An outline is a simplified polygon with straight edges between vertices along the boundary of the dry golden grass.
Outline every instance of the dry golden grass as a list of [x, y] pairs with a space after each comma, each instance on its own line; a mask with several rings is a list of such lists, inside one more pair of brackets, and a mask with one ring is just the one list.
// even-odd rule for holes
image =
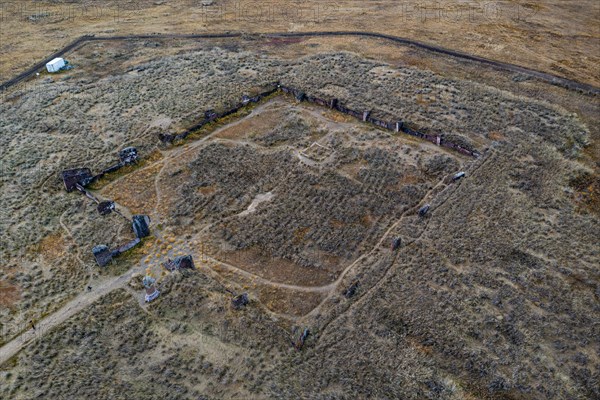
[[125, 178], [118, 181], [108, 187], [102, 192], [105, 197], [110, 198], [117, 202], [122, 204], [135, 213], [142, 214], [147, 214], [154, 206], [157, 200], [156, 196], [156, 192], [154, 188], [154, 180], [156, 175], [162, 166], [162, 163], [156, 163], [150, 167], [133, 172]]
[[5, 281], [0, 280], [0, 306], [4, 307], [9, 308], [13, 307], [15, 303], [20, 299], [20, 293], [18, 287], [9, 283]]
[[[365, 2], [356, 0], [341, 0], [334, 3], [304, 2], [300, 5], [296, 1], [249, 2], [230, 0], [220, 0], [203, 7], [200, 1], [157, 2], [153, 1], [95, 1], [93, 6], [85, 2], [67, 5], [50, 1], [27, 0], [20, 2], [2, 0], [0, 4], [2, 8], [1, 52], [11, 57], [4, 57], [0, 66], [0, 78], [7, 79], [83, 34], [110, 35], [165, 33], [258, 32], [348, 30], [370, 31], [397, 35], [477, 55], [514, 63], [598, 85], [600, 81], [598, 42], [600, 38], [598, 29], [600, 4], [592, 0], [573, 2], [551, 0], [540, 3], [530, 3], [522, 1], [492, 2], [478, 0], [457, 4], [452, 2], [386, 1]], [[297, 40], [270, 40], [271, 47], [296, 44]], [[355, 42], [354, 37], [344, 41]]]
[[39, 244], [39, 253], [50, 261], [53, 261], [61, 257], [65, 254], [65, 250], [66, 244], [62, 235], [57, 233], [46, 236]]
[[[161, 297], [142, 311], [126, 292], [106, 298], [32, 345], [9, 365], [0, 392], [8, 398], [31, 398], [31, 387], [39, 388], [32, 396], [60, 397], [89, 388], [95, 398], [120, 398], [113, 390], [113, 376], [128, 390], [144, 398], [150, 380], [155, 396], [171, 395], [176, 384], [198, 397], [203, 394], [217, 398], [259, 398], [258, 389], [268, 398], [301, 398], [312, 396], [376, 397], [372, 389], [396, 398], [549, 398], [547, 390], [553, 390], [556, 397], [591, 397], [598, 392], [586, 371], [597, 369], [598, 359], [593, 344], [593, 326], [586, 317], [594, 307], [595, 252], [592, 231], [598, 222], [585, 212], [573, 212], [572, 200], [599, 209], [596, 175], [578, 177], [571, 182], [572, 195], [565, 195], [573, 161], [564, 161], [551, 147], [541, 149], [526, 136], [507, 129], [502, 120], [484, 139], [505, 141], [467, 172], [467, 178], [454, 185], [458, 190], [434, 191], [432, 213], [428, 219], [406, 218], [390, 236], [408, 231], [407, 237], [418, 237], [416, 243], [402, 248], [395, 259], [381, 249], [356, 265], [312, 318], [299, 318], [323, 301], [321, 293], [284, 289], [215, 263], [210, 268], [195, 257], [199, 272], [187, 274], [165, 274], [157, 262], [170, 252], [181, 255], [180, 238], [190, 239], [168, 226], [162, 240], [149, 238], [102, 273], [114, 276], [144, 258], [161, 283]], [[406, 59], [419, 53], [371, 40], [270, 41], [270, 55], [294, 58], [312, 51], [348, 50], [391, 65], [408, 64], [438, 71], [453, 62], [438, 63], [440, 57]], [[272, 357], [267, 351], [279, 345], [281, 333], [261, 306], [285, 315], [281, 318], [312, 329], [306, 348], [290, 357]], [[152, 164], [146, 171], [136, 171], [104, 190], [112, 194], [131, 193], [130, 187], [155, 190], [151, 176], [157, 172]], [[188, 174], [175, 165], [161, 172], [161, 209], [172, 209], [166, 194]], [[252, 266], [238, 264], [241, 268], [277, 280], [290, 272], [288, 267], [256, 257]], [[214, 360], [214, 369], [202, 359], [194, 366], [180, 360], [190, 355], [184, 342], [204, 357], [228, 348], [233, 357]], [[250, 292], [251, 304], [242, 310], [229, 310], [230, 297], [221, 286]], [[0, 279], [0, 305], [18, 303], [21, 288]], [[39, 248], [49, 257], [60, 257], [61, 237], [56, 234], [44, 237]], [[476, 66], [459, 66], [457, 74], [472, 82], [511, 81], [512, 75], [489, 80], [489, 75], [467, 76]], [[66, 292], [62, 282], [39, 285], [52, 293], [33, 294], [31, 305], [43, 298]], [[154, 205], [148, 191], [121, 200], [129, 205], [145, 200], [144, 213]], [[495, 106], [495, 92], [487, 91], [474, 117]], [[422, 141], [411, 139], [403, 142], [413, 154], [428, 151]], [[398, 185], [418, 184], [420, 175], [409, 171], [398, 179]], [[340, 294], [355, 278], [361, 282], [356, 295], [348, 299]], [[532, 134], [545, 126], [534, 120], [519, 125]], [[301, 226], [288, 232], [297, 241], [304, 241], [308, 231]], [[364, 163], [356, 162], [342, 170], [354, 178]], [[582, 96], [567, 107], [573, 113], [590, 100]], [[275, 369], [255, 379], [247, 375], [264, 366]], [[593, 121], [587, 125], [596, 133], [597, 113], [582, 108]], [[391, 6], [377, 1], [365, 7], [386, 12]], [[64, 220], [75, 225], [81, 210], [66, 214]], [[459, 104], [467, 103], [479, 93], [462, 92]], [[364, 227], [380, 222], [366, 214], [359, 221]], [[578, 95], [569, 93], [550, 99], [567, 103]], [[483, 45], [478, 51], [502, 54], [502, 49]], [[321, 278], [309, 272], [302, 278], [312, 285]], [[588, 68], [566, 60], [564, 65], [580, 72]], [[239, 391], [240, 382], [248, 382], [252, 395]], [[240, 353], [259, 366], [240, 364]], [[123, 359], [137, 364], [135, 371], [120, 364]], [[208, 272], [222, 283], [215, 284], [202, 276]], [[156, 8], [169, 11], [179, 6], [166, 3]], [[97, 236], [86, 236], [82, 243], [98, 243]], [[325, 28], [325, 26], [292, 26], [297, 30]], [[401, 31], [403, 24], [389, 24], [385, 29]], [[450, 29], [440, 42], [448, 41], [457, 33]], [[471, 37], [468, 31], [464, 39], [456, 40], [456, 49]], [[364, 12], [363, 30], [373, 23]], [[339, 259], [331, 259], [326, 266], [343, 265]], [[85, 287], [87, 280], [79, 279], [75, 291]], [[404, 35], [417, 35], [408, 23]], [[486, 26], [491, 30], [513, 29], [507, 26]], [[243, 131], [233, 131], [229, 139], [242, 137]], [[90, 209], [83, 226], [93, 223]], [[542, 95], [550, 97], [556, 88], [549, 88]], [[532, 55], [528, 62], [535, 64], [540, 56]], [[346, 96], [361, 96], [356, 88]], [[183, 22], [168, 29], [185, 29]], [[519, 369], [521, 376], [515, 381], [513, 371]], [[355, 386], [339, 385], [342, 378]], [[65, 26], [65, 42], [72, 27]], [[297, 276], [291, 284], [305, 284]], [[229, 385], [229, 396], [220, 391]], [[515, 62], [525, 54], [516, 52]], [[274, 23], [263, 29], [280, 28]], [[78, 247], [92, 260], [88, 250]], [[547, 5], [536, 11], [548, 12]], [[60, 382], [46, 387], [45, 382]]]

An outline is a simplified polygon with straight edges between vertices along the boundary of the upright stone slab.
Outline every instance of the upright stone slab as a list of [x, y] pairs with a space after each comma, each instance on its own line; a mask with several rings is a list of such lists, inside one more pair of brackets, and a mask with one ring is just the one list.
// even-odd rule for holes
[[185, 269], [196, 269], [191, 254], [186, 256], [180, 256], [172, 260], [168, 260], [161, 265], [166, 269], [172, 272], [176, 270]]
[[92, 250], [93, 253], [96, 261], [99, 266], [102, 267], [106, 266], [112, 259], [113, 257], [112, 253], [108, 247], [109, 246], [103, 245], [96, 245]]
[[134, 163], [137, 162], [138, 158], [138, 152], [136, 148], [134, 147], [129, 147], [122, 149], [119, 153], [120, 162], [125, 165], [129, 165]]
[[209, 121], [211, 121], [215, 120], [218, 116], [218, 115], [214, 110], [210, 109], [210, 110], [205, 111], [205, 119]]
[[419, 209], [418, 213], [420, 217], [425, 217], [428, 212], [430, 208], [430, 204], [427, 204], [425, 205]]
[[232, 305], [235, 309], [239, 309], [245, 306], [249, 303], [249, 298], [248, 293], [242, 293], [242, 294], [235, 296], [232, 300]]
[[150, 231], [149, 227], [150, 219], [147, 215], [134, 215], [133, 218], [132, 227], [136, 237], [141, 239], [150, 235]]
[[160, 293], [156, 288], [155, 285], [156, 280], [152, 277], [148, 275], [146, 275], [142, 281], [143, 284], [145, 288], [146, 293], [145, 296], [145, 302], [150, 302], [158, 297]]
[[84, 186], [90, 181], [93, 177], [89, 168], [78, 168], [74, 169], [66, 170], [62, 172], [62, 177], [65, 188], [67, 192], [71, 192], [76, 189], [76, 184], [78, 183]]
[[111, 213], [111, 212], [115, 210], [115, 203], [112, 201], [103, 201], [98, 204], [97, 209], [100, 215], [107, 215]]

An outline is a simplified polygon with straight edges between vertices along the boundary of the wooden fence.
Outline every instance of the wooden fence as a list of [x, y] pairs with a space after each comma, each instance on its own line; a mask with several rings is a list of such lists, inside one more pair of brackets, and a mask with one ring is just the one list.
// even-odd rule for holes
[[165, 143], [171, 143], [175, 141], [185, 139], [188, 135], [209, 123], [233, 114], [252, 103], [258, 103], [263, 99], [279, 91], [293, 96], [299, 101], [304, 101], [324, 107], [330, 108], [351, 116], [362, 121], [390, 131], [401, 132], [459, 152], [462, 154], [478, 158], [480, 153], [465, 148], [444, 138], [440, 135], [433, 135], [422, 133], [409, 127], [403, 120], [387, 121], [374, 117], [370, 110], [360, 111], [351, 109], [340, 103], [338, 99], [334, 98], [330, 99], [323, 99], [310, 95], [299, 89], [275, 83], [272, 88], [253, 97], [242, 96], [242, 101], [231, 108], [221, 113], [217, 113], [211, 110], [206, 112], [203, 120], [189, 129], [182, 133], [174, 135], [170, 134], [160, 134], [159, 139]]

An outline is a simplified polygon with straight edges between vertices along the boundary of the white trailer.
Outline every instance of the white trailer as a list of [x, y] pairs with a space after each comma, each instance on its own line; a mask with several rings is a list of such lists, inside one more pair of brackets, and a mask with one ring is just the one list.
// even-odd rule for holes
[[46, 64], [47, 71], [51, 73], [56, 72], [57, 72], [63, 68], [66, 64], [65, 60], [62, 58], [55, 58]]

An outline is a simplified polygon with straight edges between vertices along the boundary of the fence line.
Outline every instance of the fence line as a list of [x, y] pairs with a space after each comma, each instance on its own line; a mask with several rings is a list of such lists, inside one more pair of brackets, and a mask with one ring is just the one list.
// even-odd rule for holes
[[192, 133], [200, 129], [206, 125], [219, 119], [221, 119], [237, 112], [251, 103], [257, 103], [279, 90], [276, 84], [273, 88], [252, 97], [242, 96], [242, 101], [231, 108], [221, 113], [217, 113], [213, 110], [206, 111], [203, 120], [182, 133], [174, 135], [172, 134], [159, 134], [159, 139], [164, 143], [171, 143], [178, 140], [183, 140]]
[[14, 78], [0, 84], [0, 91], [4, 91], [43, 68], [45, 64], [54, 58], [59, 57], [81, 44], [96, 41], [155, 39], [198, 39], [241, 38], [245, 36], [274, 38], [285, 37], [299, 37], [303, 38], [314, 37], [325, 37], [346, 36], [369, 37], [387, 40], [404, 45], [412, 46], [433, 52], [484, 65], [501, 70], [524, 74], [541, 80], [550, 84], [585, 93], [596, 95], [600, 95], [600, 88], [591, 85], [537, 70], [485, 58], [401, 37], [373, 32], [349, 31], [322, 31], [318, 32], [290, 32], [245, 34], [239, 33], [191, 34], [154, 34], [111, 36], [104, 36], [84, 35], [42, 61], [36, 64]]
[[403, 133], [423, 139], [443, 147], [449, 148], [457, 151], [463, 154], [478, 158], [480, 155], [478, 152], [467, 149], [442, 137], [441, 135], [430, 135], [422, 133], [412, 129], [402, 120], [390, 121], [381, 120], [372, 116], [370, 110], [366, 111], [361, 111], [353, 110], [340, 104], [339, 100], [334, 98], [327, 100], [308, 95], [302, 90], [277, 84], [284, 93], [290, 94], [300, 101], [307, 101], [321, 106], [325, 106], [346, 114], [384, 129]]
[[307, 95], [303, 90], [275, 83], [272, 88], [255, 96], [251, 97], [243, 95], [242, 101], [231, 108], [221, 113], [217, 113], [212, 110], [206, 111], [203, 120], [184, 132], [179, 134], [159, 134], [159, 139], [164, 143], [170, 143], [187, 138], [187, 136], [203, 127], [209, 123], [213, 122], [235, 113], [251, 104], [254, 104], [275, 93], [280, 92], [293, 96], [299, 101], [304, 101], [324, 107], [330, 108], [381, 128], [399, 133], [401, 132], [459, 152], [462, 154], [477, 158], [481, 155], [476, 151], [470, 150], [448, 140], [439, 135], [431, 135], [420, 132], [411, 128], [403, 120], [389, 121], [382, 120], [372, 116], [370, 110], [364, 111], [353, 110], [340, 103], [338, 99], [334, 98], [330, 99], [322, 99], [311, 95]]

